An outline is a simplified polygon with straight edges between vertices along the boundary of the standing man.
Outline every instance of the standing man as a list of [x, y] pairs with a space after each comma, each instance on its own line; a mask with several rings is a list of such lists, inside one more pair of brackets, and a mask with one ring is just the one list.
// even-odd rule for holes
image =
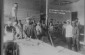
[[13, 26], [14, 26], [16, 30], [15, 33], [15, 39], [19, 39], [21, 35], [20, 33], [20, 29], [18, 25], [18, 21], [14, 21], [16, 22], [13, 22]]
[[33, 21], [32, 28], [32, 38], [35, 39], [37, 38], [36, 33], [36, 25], [37, 25], [34, 19], [33, 19], [32, 23]]
[[66, 43], [65, 33], [66, 35], [66, 22], [63, 22], [62, 31], [62, 35], [65, 40]]
[[32, 38], [33, 34], [32, 36], [33, 30], [32, 31], [33, 27], [33, 25], [32, 27], [33, 22], [31, 22], [31, 18], [30, 17], [27, 21], [26, 19], [27, 23], [25, 26], [25, 30], [24, 28], [25, 34], [26, 34], [28, 38]]
[[52, 38], [53, 34], [52, 36], [53, 32], [53, 24], [51, 22], [49, 25], [49, 32]]
[[[27, 32], [27, 28], [29, 27], [29, 18], [28, 18], [24, 21], [26, 21], [26, 23], [23, 27], [23, 31], [25, 32], [24, 35], [25, 33], [28, 38], [29, 36]], [[25, 38], [26, 38], [26, 37], [25, 36]]]
[[73, 42], [74, 48], [77, 52], [79, 49], [79, 31], [78, 22], [74, 22], [73, 25]]
[[20, 27], [21, 38], [25, 38], [23, 36], [23, 23], [22, 25], [21, 20], [19, 20], [18, 23], [19, 29]]
[[17, 20], [17, 15], [18, 7], [18, 3], [14, 3], [14, 6], [12, 8], [12, 16], [13, 20]]
[[73, 31], [72, 33], [73, 29], [73, 28], [70, 21], [68, 20], [67, 20], [66, 33], [65, 32], [66, 36], [65, 34], [66, 38], [66, 39], [68, 46], [69, 49], [72, 49], [72, 43]]
[[42, 36], [41, 37], [42, 30], [40, 24], [40, 22], [38, 22], [36, 28], [36, 34], [38, 39], [41, 40]]

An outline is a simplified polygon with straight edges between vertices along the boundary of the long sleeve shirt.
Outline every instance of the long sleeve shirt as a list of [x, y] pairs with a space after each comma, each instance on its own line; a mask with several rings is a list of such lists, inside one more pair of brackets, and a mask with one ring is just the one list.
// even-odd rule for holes
[[66, 28], [66, 37], [73, 37], [73, 27], [71, 25], [67, 25]]

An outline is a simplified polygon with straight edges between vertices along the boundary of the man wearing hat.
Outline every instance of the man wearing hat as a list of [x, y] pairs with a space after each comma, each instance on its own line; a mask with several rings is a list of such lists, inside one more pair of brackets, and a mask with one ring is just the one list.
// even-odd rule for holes
[[68, 19], [67, 21], [66, 30], [65, 28], [66, 32], [65, 34], [67, 43], [69, 49], [72, 49], [72, 42], [73, 32], [73, 28], [70, 21]]
[[42, 30], [40, 24], [40, 22], [38, 22], [36, 28], [36, 32], [38, 39], [41, 39], [41, 34]]

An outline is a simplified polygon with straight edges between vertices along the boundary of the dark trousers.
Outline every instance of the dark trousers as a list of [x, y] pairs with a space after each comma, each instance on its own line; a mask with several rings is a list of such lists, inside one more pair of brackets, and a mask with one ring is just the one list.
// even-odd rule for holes
[[42, 35], [37, 35], [37, 37], [40, 41], [42, 39]]
[[72, 37], [66, 37], [67, 45], [68, 45], [68, 49], [72, 49]]
[[80, 50], [80, 46], [78, 37], [76, 35], [73, 39], [73, 46], [75, 51], [76, 51]]

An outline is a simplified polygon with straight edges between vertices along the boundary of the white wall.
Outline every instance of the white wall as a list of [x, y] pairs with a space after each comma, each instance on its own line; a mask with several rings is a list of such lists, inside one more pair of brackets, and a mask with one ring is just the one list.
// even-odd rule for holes
[[72, 11], [78, 11], [78, 19], [79, 17], [80, 24], [84, 25], [84, 0], [81, 0], [72, 4]]

